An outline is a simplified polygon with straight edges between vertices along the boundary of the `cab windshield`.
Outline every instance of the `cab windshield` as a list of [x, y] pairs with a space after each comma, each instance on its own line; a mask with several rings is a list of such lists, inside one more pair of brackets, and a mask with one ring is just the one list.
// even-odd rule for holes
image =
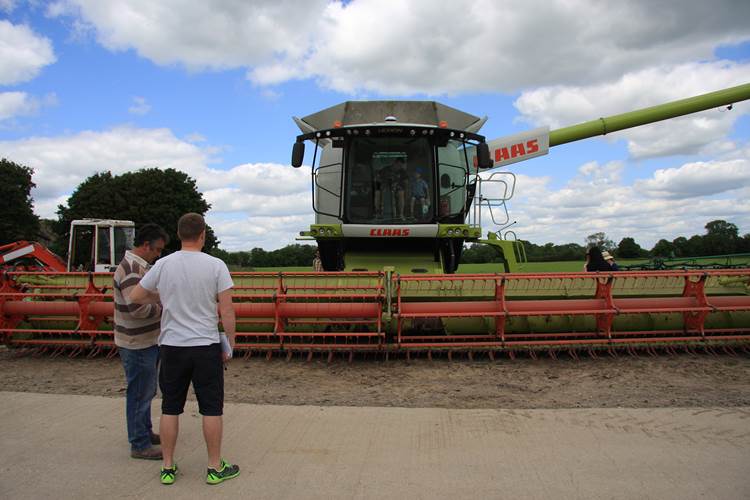
[[433, 223], [435, 219], [435, 189], [433, 169], [433, 149], [428, 138], [379, 137], [369, 138], [361, 137], [351, 139], [346, 160], [344, 212], [345, 220], [350, 223], [381, 223], [410, 224]]

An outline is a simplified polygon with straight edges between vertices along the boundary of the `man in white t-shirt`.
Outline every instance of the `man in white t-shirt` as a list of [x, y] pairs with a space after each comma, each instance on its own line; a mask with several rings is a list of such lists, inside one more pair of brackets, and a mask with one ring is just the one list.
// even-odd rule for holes
[[[182, 216], [178, 222], [178, 235], [181, 241], [181, 250], [157, 261], [132, 293], [131, 298], [136, 304], [160, 300], [163, 308], [159, 340], [161, 365], [159, 375], [159, 383], [163, 397], [160, 427], [163, 461], [160, 480], [164, 484], [173, 484], [177, 470], [174, 457], [179, 425], [179, 416], [183, 411], [189, 386], [192, 381], [201, 414], [208, 456], [207, 484], [217, 484], [239, 475], [239, 467], [221, 459], [221, 445], [223, 428], [224, 364], [230, 358], [235, 339], [235, 316], [232, 304], [232, 279], [224, 262], [201, 251], [205, 243], [206, 227], [202, 215], [189, 213]], [[223, 352], [218, 324], [217, 303], [229, 348]]]

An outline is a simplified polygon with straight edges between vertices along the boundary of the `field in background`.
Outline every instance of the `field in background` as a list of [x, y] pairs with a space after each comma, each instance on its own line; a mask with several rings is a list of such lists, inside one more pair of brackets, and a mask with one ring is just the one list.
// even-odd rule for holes
[[[521, 265], [520, 272], [525, 273], [565, 272], [579, 272], [583, 271], [584, 261], [579, 261], [534, 262], [529, 262]], [[471, 273], [488, 273], [503, 272], [501, 264], [495, 263], [486, 263], [482, 264], [463, 264], [459, 266], [458, 272], [466, 274]], [[643, 259], [629, 259], [627, 260], [618, 260], [618, 264], [625, 265], [640, 264], [648, 261]]]
[[[521, 272], [528, 273], [555, 272], [577, 272], [582, 271], [584, 261], [563, 261], [561, 262], [537, 262], [527, 263], [522, 265]], [[481, 264], [464, 264], [460, 265], [458, 272], [466, 274], [477, 273], [490, 273], [503, 272], [501, 264], [495, 263], [485, 263]], [[251, 269], [247, 268], [241, 268], [237, 266], [229, 266], [231, 272], [249, 272], [253, 271], [258, 272], [312, 272], [312, 266], [308, 267], [280, 267], [258, 268]], [[622, 263], [629, 264], [644, 262], [644, 260], [626, 260]]]
[[312, 265], [308, 267], [302, 266], [277, 267], [249, 268], [244, 268], [240, 266], [228, 265], [230, 272], [312, 272], [313, 270]]
[[[583, 271], [584, 260], [578, 261], [530, 262], [521, 265], [521, 273], [569, 272], [579, 272]], [[713, 256], [697, 258], [688, 258], [677, 260], [666, 260], [666, 263], [678, 269], [680, 264], [728, 264], [750, 266], [750, 254], [730, 256]], [[501, 264], [497, 263], [484, 263], [480, 264], [461, 264], [457, 273], [469, 274], [478, 273], [492, 273], [503, 272]], [[243, 268], [236, 266], [229, 266], [231, 272], [249, 272], [253, 271], [260, 272], [312, 272], [312, 266], [256, 268]], [[648, 259], [618, 259], [617, 261], [620, 266], [634, 265], [649, 262]]]

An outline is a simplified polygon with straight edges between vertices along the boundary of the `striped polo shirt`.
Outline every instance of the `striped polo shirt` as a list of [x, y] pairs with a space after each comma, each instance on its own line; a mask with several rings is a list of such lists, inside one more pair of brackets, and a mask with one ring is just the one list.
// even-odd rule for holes
[[115, 345], [130, 349], [142, 349], [156, 345], [160, 330], [161, 306], [156, 304], [135, 304], [130, 299], [131, 293], [151, 266], [146, 261], [130, 251], [126, 251], [125, 256], [115, 271], [113, 280], [114, 296], [114, 318], [115, 322], [114, 337]]

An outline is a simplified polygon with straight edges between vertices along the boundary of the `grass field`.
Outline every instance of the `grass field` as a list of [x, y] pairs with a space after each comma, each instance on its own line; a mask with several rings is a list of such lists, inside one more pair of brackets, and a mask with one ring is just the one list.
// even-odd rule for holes
[[300, 266], [278, 267], [250, 268], [242, 268], [244, 267], [230, 265], [228, 267], [231, 272], [312, 272], [313, 270], [312, 266], [306, 267]]
[[[563, 261], [561, 262], [535, 262], [527, 263], [522, 265], [521, 272], [528, 273], [555, 272], [577, 272], [582, 271], [583, 265], [583, 261]], [[503, 272], [500, 264], [494, 263], [486, 263], [482, 264], [462, 264], [457, 272], [466, 274], [477, 273], [490, 273]], [[263, 272], [277, 272], [281, 271], [286, 272], [311, 272], [313, 267], [278, 267], [249, 269], [230, 266], [230, 271], [235, 272], [246, 272], [250, 271]], [[634, 260], [622, 262], [629, 263], [643, 262], [643, 260]]]
[[[532, 262], [523, 263], [520, 267], [520, 272], [525, 273], [567, 272], [579, 272], [583, 271], [584, 261]], [[488, 273], [503, 272], [500, 264], [486, 263], [488, 264], [462, 264], [459, 268], [458, 273]], [[635, 260], [630, 260], [618, 261], [621, 265], [625, 265], [646, 262], [640, 258]]]
[[[584, 260], [578, 261], [534, 262], [528, 262], [521, 265], [520, 273], [569, 272], [579, 272], [583, 270]], [[743, 256], [723, 257], [687, 258], [680, 261], [667, 261], [675, 267], [682, 262], [689, 264], [694, 263], [731, 263], [735, 265], [742, 264], [750, 268], [750, 255], [741, 255]], [[458, 273], [468, 274], [477, 273], [490, 273], [503, 272], [501, 264], [496, 263], [486, 263], [482, 264], [462, 264], [459, 268]], [[313, 267], [281, 267], [246, 269], [230, 266], [230, 271], [235, 272], [249, 271], [264, 272], [311, 272]], [[649, 261], [645, 259], [618, 259], [617, 263], [621, 266], [641, 264]]]

